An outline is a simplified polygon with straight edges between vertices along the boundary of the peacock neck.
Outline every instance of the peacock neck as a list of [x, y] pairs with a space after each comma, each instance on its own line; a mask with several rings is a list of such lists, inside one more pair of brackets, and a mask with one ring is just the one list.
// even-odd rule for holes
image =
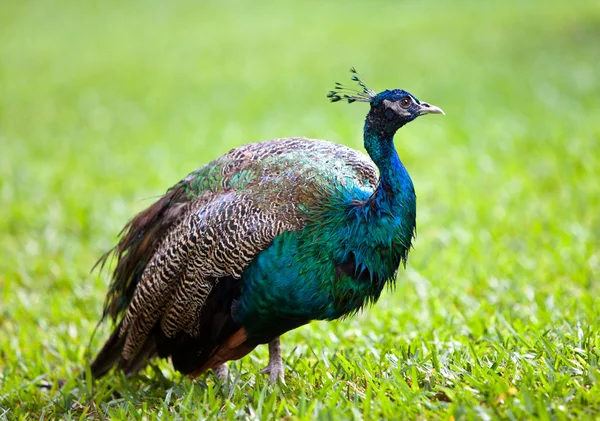
[[412, 191], [412, 182], [396, 151], [394, 144], [394, 137], [395, 131], [391, 131], [379, 128], [377, 123], [367, 118], [364, 129], [364, 145], [371, 158], [378, 168], [380, 173], [379, 183], [376, 190], [375, 198], [380, 200], [385, 199], [388, 201], [392, 199], [399, 199], [406, 190]]

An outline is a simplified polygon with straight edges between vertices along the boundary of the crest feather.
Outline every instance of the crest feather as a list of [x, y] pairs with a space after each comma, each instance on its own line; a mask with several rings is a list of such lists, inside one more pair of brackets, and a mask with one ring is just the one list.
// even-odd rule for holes
[[362, 90], [358, 90], [349, 88], [337, 81], [333, 90], [328, 92], [327, 96], [331, 102], [337, 102], [342, 100], [346, 100], [350, 103], [355, 102], [371, 102], [376, 95], [376, 92], [372, 89], [363, 81], [362, 76], [358, 73], [353, 66], [350, 70], [352, 75], [351, 80], [357, 83]]

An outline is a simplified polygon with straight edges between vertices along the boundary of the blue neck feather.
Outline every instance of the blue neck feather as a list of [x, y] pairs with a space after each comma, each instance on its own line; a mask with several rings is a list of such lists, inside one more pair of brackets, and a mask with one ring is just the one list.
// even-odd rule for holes
[[371, 158], [378, 168], [380, 172], [380, 179], [376, 194], [377, 201], [394, 198], [403, 193], [408, 191], [413, 192], [413, 187], [412, 182], [408, 173], [401, 161], [394, 146], [394, 133], [386, 130], [378, 129], [377, 124], [367, 119], [364, 128], [364, 146]]

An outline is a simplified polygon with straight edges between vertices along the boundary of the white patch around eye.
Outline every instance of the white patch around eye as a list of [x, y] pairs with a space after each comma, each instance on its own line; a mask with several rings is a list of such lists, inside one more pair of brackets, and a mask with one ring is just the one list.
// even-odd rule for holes
[[405, 115], [409, 113], [407, 109], [401, 106], [400, 101], [395, 101], [393, 102], [388, 100], [384, 100], [383, 103], [385, 107], [389, 109], [394, 111], [396, 114], [401, 115]]
[[390, 108], [390, 109], [398, 111], [399, 107], [399, 105], [397, 102], [393, 102], [388, 100], [383, 100], [383, 103], [386, 108]]

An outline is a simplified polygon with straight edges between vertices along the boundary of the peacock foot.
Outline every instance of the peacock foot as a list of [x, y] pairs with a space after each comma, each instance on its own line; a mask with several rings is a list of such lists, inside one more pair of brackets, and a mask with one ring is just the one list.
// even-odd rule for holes
[[279, 380], [283, 384], [285, 384], [284, 371], [284, 367], [282, 359], [279, 337], [269, 343], [269, 362], [267, 366], [259, 372], [262, 374], [269, 374], [269, 381], [274, 384]]
[[269, 381], [274, 384], [279, 380], [283, 384], [285, 384], [283, 363], [281, 361], [279, 362], [270, 361], [268, 365], [259, 372], [262, 374], [269, 374]]
[[220, 381], [225, 382], [228, 380], [229, 371], [228, 364], [224, 363], [213, 370], [215, 374]]

